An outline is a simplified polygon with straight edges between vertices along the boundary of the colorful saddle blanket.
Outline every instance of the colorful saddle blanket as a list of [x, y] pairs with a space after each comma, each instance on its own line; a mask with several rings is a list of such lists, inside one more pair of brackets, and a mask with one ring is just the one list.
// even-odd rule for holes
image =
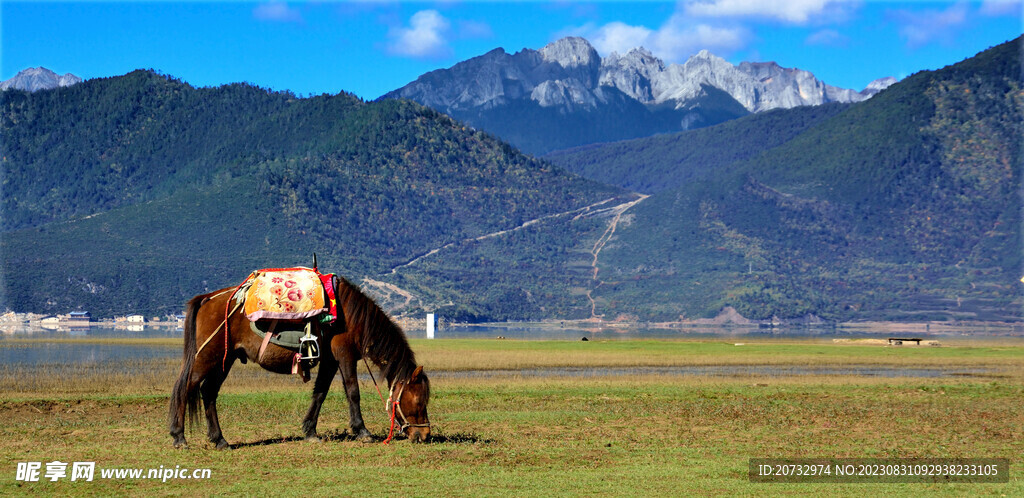
[[254, 272], [247, 280], [246, 284], [244, 312], [250, 321], [265, 320], [306, 320], [327, 313], [336, 316], [332, 279], [333, 275], [321, 275], [317, 271], [306, 268], [290, 268], [286, 269], [265, 269]]

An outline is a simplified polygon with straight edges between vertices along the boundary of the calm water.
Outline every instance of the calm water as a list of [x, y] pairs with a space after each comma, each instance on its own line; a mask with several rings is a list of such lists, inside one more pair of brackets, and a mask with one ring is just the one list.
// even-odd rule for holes
[[[141, 330], [116, 329], [107, 327], [91, 327], [86, 329], [55, 331], [21, 331], [0, 335], [0, 365], [16, 368], [20, 365], [57, 364], [95, 365], [130, 360], [172, 359], [181, 360], [181, 344], [105, 344], [97, 341], [108, 338], [181, 338], [182, 330], [171, 327], [146, 327]], [[712, 328], [668, 330], [662, 329], [616, 329], [590, 330], [558, 328], [498, 327], [456, 327], [438, 331], [435, 336], [438, 341], [447, 338], [481, 338], [517, 340], [581, 340], [584, 336], [591, 340], [628, 340], [658, 338], [681, 338], [722, 340], [739, 343], [748, 340], [761, 340], [773, 338], [799, 338], [829, 342], [837, 338], [885, 338], [892, 335], [920, 337], [926, 340], [946, 341], [968, 339], [975, 341], [989, 339], [1024, 344], [1024, 338], [985, 335], [985, 331], [965, 330], [943, 334], [890, 333], [880, 334], [853, 334], [833, 329], [740, 329]], [[819, 367], [814, 368], [775, 366], [689, 366], [683, 367], [526, 369], [507, 372], [482, 371], [438, 373], [442, 377], [505, 376], [512, 375], [526, 377], [578, 377], [651, 374], [709, 376], [757, 375], [843, 375], [936, 377], [950, 375], [984, 373], [980, 371], [951, 370], [931, 368]], [[425, 338], [425, 330], [406, 331], [410, 338]]]
[[86, 343], [58, 343], [41, 341], [23, 342], [15, 344], [0, 342], [0, 365], [51, 364], [107, 364], [127, 360], [146, 360], [166, 358], [181, 358], [181, 346], [104, 344]]

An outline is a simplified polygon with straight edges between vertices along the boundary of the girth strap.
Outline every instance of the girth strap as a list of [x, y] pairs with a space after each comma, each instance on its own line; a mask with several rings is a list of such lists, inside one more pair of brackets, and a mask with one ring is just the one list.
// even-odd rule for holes
[[256, 361], [261, 361], [264, 353], [271, 339], [274, 334], [274, 331], [279, 321], [277, 320], [273, 320], [265, 334], [258, 352], [258, 360]]

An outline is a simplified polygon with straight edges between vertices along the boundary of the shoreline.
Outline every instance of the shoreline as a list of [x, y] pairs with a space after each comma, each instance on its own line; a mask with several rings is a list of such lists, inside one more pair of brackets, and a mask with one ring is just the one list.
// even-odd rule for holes
[[844, 332], [938, 334], [959, 332], [968, 329], [1002, 335], [1024, 335], [1024, 322], [892, 322], [876, 321], [811, 324], [777, 324], [769, 325], [754, 323], [715, 323], [703, 320], [668, 322], [608, 322], [589, 320], [560, 320], [552, 321], [496, 322], [466, 323], [447, 323], [444, 328], [493, 328], [522, 329], [527, 328], [577, 330], [583, 331], [641, 329], [676, 330], [723, 329], [738, 331], [755, 331], [832, 330]]
[[[505, 329], [510, 330], [529, 329], [592, 332], [602, 331], [621, 332], [640, 329], [688, 332], [713, 329], [721, 331], [774, 334], [796, 331], [827, 331], [839, 333], [938, 335], [962, 333], [966, 330], [982, 335], [1024, 337], [1024, 322], [957, 321], [953, 322], [892, 322], [882, 321], [802, 323], [773, 323], [722, 321], [711, 319], [688, 320], [667, 322], [611, 321], [587, 319], [572, 320], [547, 320], [512, 322], [486, 322], [472, 323], [439, 321], [437, 331], [457, 329]], [[61, 322], [52, 324], [37, 322], [0, 322], [0, 334], [7, 335], [26, 333], [57, 332], [73, 333], [86, 332], [93, 328], [106, 328], [129, 332], [143, 332], [147, 330], [182, 330], [180, 323], [170, 321], [135, 323], [116, 322], [112, 320], [86, 322]], [[405, 331], [423, 331], [426, 327], [426, 318], [395, 317], [395, 322]]]

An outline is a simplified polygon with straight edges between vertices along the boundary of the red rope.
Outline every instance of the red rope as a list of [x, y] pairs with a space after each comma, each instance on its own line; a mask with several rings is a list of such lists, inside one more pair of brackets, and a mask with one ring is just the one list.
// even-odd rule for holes
[[227, 300], [225, 305], [224, 336], [225, 337], [224, 344], [224, 355], [222, 361], [222, 371], [226, 371], [226, 362], [228, 354], [229, 342], [229, 326], [230, 304], [235, 295], [241, 287], [259, 272], [254, 272], [241, 283], [237, 286]]
[[393, 403], [397, 406], [391, 408], [390, 427], [388, 437], [383, 442], [383, 444], [388, 444], [392, 440], [394, 425], [395, 427], [395, 417], [396, 415], [398, 402], [397, 401]]

